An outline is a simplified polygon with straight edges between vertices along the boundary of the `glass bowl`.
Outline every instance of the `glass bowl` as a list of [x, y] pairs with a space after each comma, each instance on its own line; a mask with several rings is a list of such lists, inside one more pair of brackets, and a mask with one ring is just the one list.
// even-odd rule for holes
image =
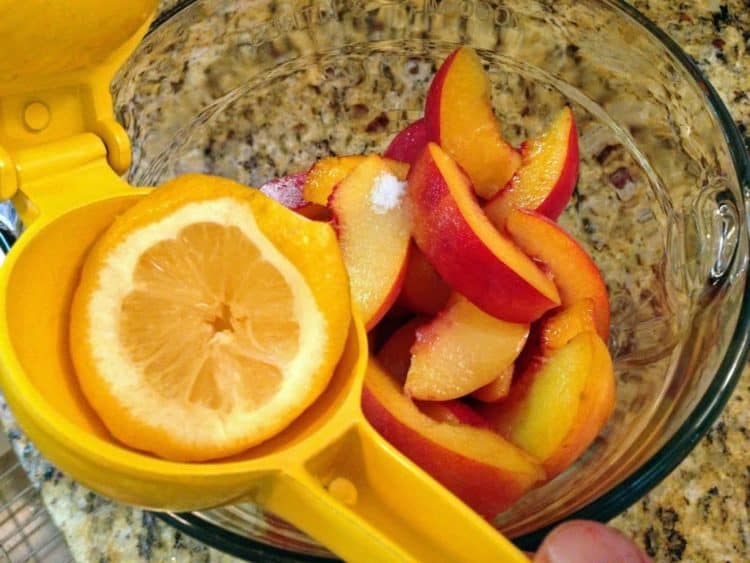
[[[533, 491], [495, 519], [495, 524], [522, 547], [533, 547], [550, 527], [569, 517], [608, 520], [643, 496], [683, 459], [718, 416], [741, 372], [748, 343], [749, 305], [745, 298], [748, 249], [744, 190], [750, 183], [750, 167], [737, 130], [718, 96], [685, 55], [667, 36], [628, 5], [618, 1], [434, 0], [399, 2], [380, 0], [325, 0], [298, 2], [201, 0], [185, 3], [158, 21], [114, 82], [115, 109], [134, 143], [130, 182], [150, 186], [184, 172], [205, 172], [229, 177], [251, 186], [305, 168], [322, 156], [382, 151], [396, 132], [422, 114], [427, 88], [439, 62], [460, 43], [476, 47], [491, 77], [494, 106], [506, 137], [514, 144], [539, 133], [554, 111], [569, 103], [575, 113], [580, 137], [581, 167], [577, 190], [560, 222], [589, 249], [605, 276], [612, 306], [612, 333], [610, 343], [618, 383], [616, 411], [606, 428], [580, 460], [556, 479]], [[234, 554], [271, 561], [332, 556], [306, 536], [253, 505], [243, 504], [195, 513], [161, 515], [191, 535]]]

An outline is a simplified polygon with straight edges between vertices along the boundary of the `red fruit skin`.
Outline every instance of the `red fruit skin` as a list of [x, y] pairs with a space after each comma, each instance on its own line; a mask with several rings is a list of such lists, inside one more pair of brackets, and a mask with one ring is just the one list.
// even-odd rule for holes
[[495, 196], [509, 181], [522, 162], [521, 154], [504, 139], [492, 106], [489, 79], [476, 52], [471, 48], [459, 47], [444, 60], [431, 82], [425, 103], [425, 119], [428, 141], [437, 143], [458, 162], [472, 180], [473, 188], [483, 200], [488, 200]]
[[303, 188], [307, 175], [307, 171], [300, 172], [277, 178], [272, 179], [261, 186], [259, 190], [268, 196], [290, 209], [297, 210], [311, 204], [303, 197]]
[[579, 151], [577, 131], [574, 121], [569, 136], [568, 146], [569, 148], [566, 158], [563, 170], [556, 184], [552, 187], [548, 196], [541, 205], [537, 208], [537, 212], [555, 221], [563, 212], [571, 198], [576, 185], [579, 171]]
[[[444, 82], [453, 61], [461, 48], [457, 48], [443, 61], [432, 81], [426, 98], [425, 107], [430, 107], [439, 108], [440, 106]], [[440, 112], [436, 111], [427, 113], [425, 120], [426, 131], [428, 139], [437, 142], [441, 139], [440, 132]]]
[[[411, 167], [408, 179], [410, 192], [416, 213], [413, 235], [417, 245], [445, 281], [456, 290], [485, 312], [505, 321], [516, 323], [528, 323], [537, 319], [546, 311], [557, 305], [495, 256], [473, 231], [462, 215], [445, 180], [430, 153], [430, 144]], [[419, 220], [420, 215], [426, 220]]]
[[424, 118], [420, 118], [406, 127], [395, 136], [387, 148], [384, 153], [384, 157], [404, 162], [411, 163], [416, 159], [424, 147], [427, 143], [427, 130]]
[[[575, 121], [570, 110], [566, 107], [558, 116], [540, 138], [524, 142], [521, 147], [522, 164], [508, 184], [485, 205], [485, 212], [498, 229], [502, 230], [509, 211], [514, 208], [523, 208], [533, 210], [554, 220], [562, 214], [572, 195], [577, 181], [579, 169], [579, 155], [578, 136]], [[539, 175], [540, 168], [550, 170], [550, 160], [561, 154], [563, 155], [556, 176]], [[564, 137], [557, 132], [564, 133], [563, 127], [568, 131]]]
[[507, 231], [522, 250], [535, 259], [545, 263], [554, 278], [561, 297], [561, 305], [565, 307], [587, 298], [592, 299], [594, 304], [594, 318], [599, 336], [606, 342], [609, 336], [610, 312], [607, 288], [601, 273], [596, 264], [579, 242], [559, 225], [547, 217], [537, 212], [528, 210], [512, 210], [506, 225]]
[[407, 257], [404, 261], [390, 293], [388, 298], [384, 301], [379, 309], [375, 313], [372, 319], [369, 320], [366, 324], [366, 330], [370, 331], [384, 318], [396, 301], [402, 289], [406, 275], [408, 260], [408, 254]]
[[368, 420], [385, 439], [458, 497], [484, 518], [491, 519], [505, 510], [528, 490], [529, 485], [513, 479], [508, 472], [496, 467], [492, 467], [447, 449], [402, 423], [392, 415], [365, 386], [362, 396], [362, 408]]
[[417, 314], [436, 315], [444, 308], [450, 296], [452, 290], [439, 275], [435, 269], [417, 248], [413, 245], [410, 251], [410, 258], [407, 267], [403, 286], [397, 302], [406, 309]]

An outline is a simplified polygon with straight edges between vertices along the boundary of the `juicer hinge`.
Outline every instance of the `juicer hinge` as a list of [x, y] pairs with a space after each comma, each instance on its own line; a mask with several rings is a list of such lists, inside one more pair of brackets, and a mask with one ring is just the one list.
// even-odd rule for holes
[[[68, 166], [76, 165], [103, 152], [109, 166], [119, 175], [126, 173], [131, 161], [130, 141], [125, 130], [112, 116], [111, 101], [107, 93], [98, 95], [92, 91], [94, 87], [84, 86], [56, 88], [38, 92], [31, 96], [27, 94], [10, 95], [0, 99], [0, 199], [9, 200], [32, 179], [30, 171], [34, 171], [34, 176], [38, 178], [38, 170], [50, 175], [66, 171]], [[91, 143], [91, 137], [96, 137], [103, 151]]]

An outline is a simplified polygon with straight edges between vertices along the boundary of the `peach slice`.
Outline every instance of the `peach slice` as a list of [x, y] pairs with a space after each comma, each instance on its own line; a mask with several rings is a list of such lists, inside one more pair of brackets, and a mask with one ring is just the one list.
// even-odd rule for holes
[[563, 471], [577, 459], [589, 446], [607, 423], [614, 409], [616, 400], [614, 371], [611, 358], [606, 345], [595, 333], [587, 333], [593, 335], [594, 341], [594, 348], [591, 372], [584, 387], [581, 401], [575, 421], [562, 443], [550, 457], [544, 462], [544, 466], [550, 470], [550, 478]]
[[515, 364], [511, 364], [506, 368], [493, 380], [489, 383], [473, 392], [471, 397], [482, 402], [490, 403], [499, 401], [504, 398], [509, 394], [513, 377]]
[[303, 207], [311, 203], [305, 199], [303, 193], [303, 187], [307, 177], [307, 172], [303, 171], [273, 179], [263, 184], [259, 189], [263, 193], [281, 204], [286, 208], [295, 210]]
[[[410, 365], [411, 357], [410, 349], [416, 338], [416, 332], [419, 327], [426, 322], [425, 318], [418, 317], [411, 320], [395, 331], [382, 347], [376, 356], [382, 367], [401, 384], [403, 384]], [[477, 427], [489, 428], [488, 422], [468, 405], [457, 400], [447, 401], [414, 401], [414, 403], [422, 413], [439, 422], [446, 422], [454, 424], [466, 424]]]
[[303, 194], [306, 200], [322, 205], [327, 205], [335, 186], [363, 162], [366, 156], [353, 156], [329, 157], [318, 160], [309, 170], [303, 186]]
[[430, 142], [414, 163], [409, 173], [409, 192], [414, 211], [414, 240], [427, 259], [450, 286], [488, 314], [509, 322], [528, 323], [540, 317], [544, 312], [560, 303], [560, 298], [554, 284], [530, 258], [510, 240], [493, 227], [476, 201], [470, 183], [458, 166], [438, 145]]
[[526, 210], [512, 210], [509, 214], [506, 223], [506, 230], [520, 248], [529, 256], [545, 264], [552, 275], [564, 307], [588, 298], [593, 299], [595, 322], [598, 334], [606, 341], [609, 334], [610, 311], [606, 286], [599, 270], [592, 259], [576, 240], [557, 224], [541, 214]]
[[427, 131], [424, 117], [412, 123], [398, 133], [393, 139], [385, 151], [383, 156], [390, 159], [403, 162], [412, 163], [417, 157], [427, 142]]
[[579, 159], [578, 138], [572, 111], [567, 107], [561, 110], [545, 132], [539, 137], [524, 144], [521, 150], [523, 163], [511, 180], [508, 186], [497, 194], [485, 207], [485, 211], [492, 222], [501, 230], [504, 226], [510, 209], [519, 208], [534, 210], [552, 219], [556, 220], [565, 208], [574, 190], [578, 175]]
[[[303, 195], [306, 200], [324, 206], [328, 204], [331, 195], [337, 185], [368, 157], [363, 155], [354, 155], [350, 156], [337, 156], [324, 158], [316, 162], [307, 173], [303, 187]], [[402, 180], [406, 178], [409, 168], [408, 164], [392, 160], [386, 160], [392, 173]]]
[[563, 347], [580, 333], [589, 331], [596, 332], [596, 326], [594, 312], [594, 303], [592, 299], [587, 298], [566, 307], [561, 307], [547, 313], [532, 326], [527, 343], [515, 363], [515, 373], [523, 373], [534, 362], [539, 362], [541, 358], [548, 356], [553, 352]]
[[484, 517], [490, 519], [506, 509], [537, 483], [545, 479], [545, 474], [540, 465], [534, 458], [508, 442], [493, 431], [468, 425], [439, 422], [422, 413], [403, 392], [397, 380], [386, 373], [374, 360], [369, 364], [362, 396], [362, 409], [369, 422], [389, 442]]
[[541, 461], [549, 478], [559, 474], [587, 448], [607, 421], [614, 407], [614, 377], [611, 360], [606, 346], [596, 333], [589, 331], [575, 336], [568, 344], [531, 364], [511, 388], [510, 394], [502, 402], [480, 406], [479, 411], [501, 435]]
[[462, 296], [454, 294], [445, 309], [433, 320], [417, 329], [415, 342], [411, 349], [411, 362], [404, 387], [405, 392], [414, 399], [441, 401], [458, 398], [469, 394], [497, 378], [516, 358], [523, 348], [529, 333], [529, 325], [505, 322], [485, 313]]
[[416, 317], [405, 324], [393, 333], [383, 345], [376, 356], [384, 368], [402, 384], [405, 381], [411, 360], [411, 348], [416, 338], [416, 332], [418, 328], [426, 322], [426, 318]]
[[563, 347], [574, 337], [583, 332], [596, 330], [594, 311], [594, 303], [592, 299], [586, 298], [560, 310], [540, 320], [539, 337], [542, 353], [548, 353]]
[[402, 201], [406, 191], [406, 184], [394, 175], [390, 166], [384, 159], [374, 154], [367, 157], [338, 184], [330, 198], [330, 207], [337, 232], [345, 265], [349, 274], [352, 298], [363, 317], [368, 331], [382, 318], [399, 295], [405, 275], [412, 227], [411, 215], [408, 208]]
[[434, 77], [428, 92], [425, 107], [425, 117], [428, 139], [437, 143], [458, 162], [470, 177], [477, 194], [485, 199], [490, 199], [508, 182], [521, 164], [521, 155], [502, 138], [499, 125], [493, 111], [490, 96], [490, 83], [480, 60], [475, 51], [467, 47], [460, 47], [447, 57]]
[[304, 199], [303, 187], [307, 178], [307, 171], [300, 172], [277, 178], [272, 179], [261, 186], [259, 190], [286, 207], [310, 219], [317, 220], [326, 221], [330, 219], [330, 212], [325, 206], [313, 203]]
[[406, 272], [404, 284], [397, 302], [410, 311], [430, 315], [434, 315], [441, 311], [446, 304], [451, 293], [451, 288], [440, 276], [424, 255], [416, 246], [412, 246]]
[[459, 400], [451, 400], [447, 401], [414, 401], [414, 403], [420, 411], [436, 421], [448, 423], [456, 425], [463, 424], [479, 428], [491, 429], [489, 423], [485, 419], [469, 406]]

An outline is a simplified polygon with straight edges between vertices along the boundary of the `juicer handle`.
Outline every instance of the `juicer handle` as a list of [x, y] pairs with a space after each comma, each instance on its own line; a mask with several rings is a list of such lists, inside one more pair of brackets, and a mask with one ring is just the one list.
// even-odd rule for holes
[[484, 562], [529, 563], [525, 555], [488, 523], [391, 446], [364, 420], [349, 429], [332, 445], [301, 467], [291, 468], [277, 477], [262, 504], [269, 510], [307, 533], [346, 561], [363, 562]]

